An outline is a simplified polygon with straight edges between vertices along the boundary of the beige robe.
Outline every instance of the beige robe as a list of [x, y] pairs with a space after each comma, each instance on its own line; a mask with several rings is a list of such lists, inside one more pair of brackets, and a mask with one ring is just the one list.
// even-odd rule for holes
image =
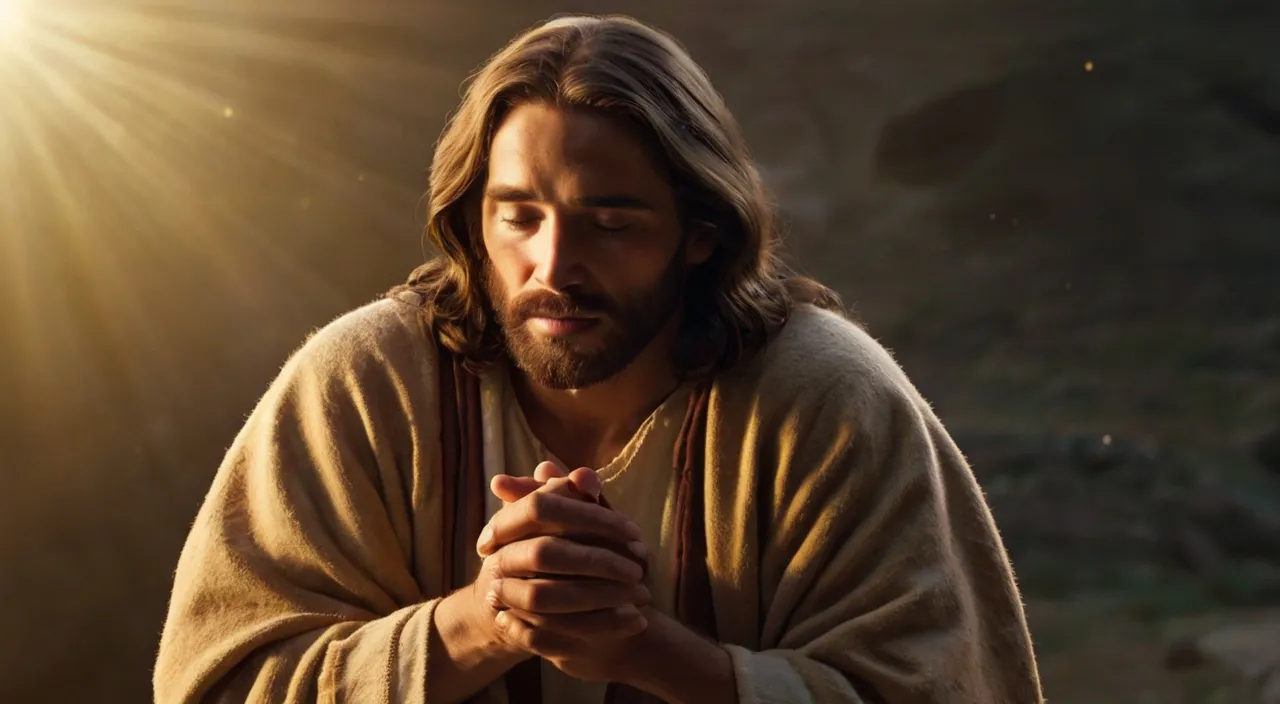
[[[1041, 702], [1042, 697], [1023, 610], [1005, 552], [973, 475], [941, 424], [886, 351], [858, 327], [832, 314], [803, 307], [760, 355], [718, 378], [711, 391], [705, 455], [705, 508], [708, 561], [719, 638], [733, 660], [740, 701], [754, 703], [925, 702]], [[433, 610], [442, 594], [439, 517], [443, 508], [432, 473], [441, 465], [434, 347], [414, 306], [386, 299], [347, 314], [318, 332], [290, 359], [235, 440], [213, 482], [181, 555], [154, 676], [156, 701], [249, 701], [426, 702]]]

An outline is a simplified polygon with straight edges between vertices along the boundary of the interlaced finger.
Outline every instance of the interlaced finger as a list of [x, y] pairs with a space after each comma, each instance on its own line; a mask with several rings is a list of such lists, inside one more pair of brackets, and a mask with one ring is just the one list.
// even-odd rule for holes
[[570, 539], [551, 536], [544, 536], [521, 541], [506, 546], [494, 555], [497, 565], [498, 578], [513, 577], [518, 578], [571, 577], [597, 579], [636, 585], [643, 579], [644, 569], [640, 560], [624, 556], [607, 547], [583, 544]]
[[487, 556], [502, 546], [536, 536], [575, 535], [623, 544], [639, 540], [641, 536], [639, 526], [622, 514], [597, 504], [581, 500], [569, 479], [554, 479], [536, 492], [501, 508], [485, 528], [477, 544], [477, 550], [481, 556]]
[[493, 601], [505, 608], [548, 614], [586, 612], [614, 608], [627, 605], [644, 606], [650, 602], [651, 596], [648, 589], [642, 584], [629, 584], [600, 580], [535, 579], [499, 579], [492, 582], [490, 589]]

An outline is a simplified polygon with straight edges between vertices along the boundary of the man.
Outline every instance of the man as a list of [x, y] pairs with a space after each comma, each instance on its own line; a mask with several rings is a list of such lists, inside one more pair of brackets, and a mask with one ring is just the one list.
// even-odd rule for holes
[[779, 277], [768, 202], [737, 126], [702, 72], [672, 39], [630, 19], [580, 17], [555, 20], [518, 37], [479, 72], [439, 142], [432, 168], [428, 232], [441, 254], [390, 295], [326, 326], [292, 356], [227, 453], [180, 558], [154, 680], [157, 701], [528, 702], [1038, 702], [1042, 698], [1025, 619], [1008, 560], [974, 477], [939, 422], [886, 352], [836, 311], [836, 298], [814, 282]]

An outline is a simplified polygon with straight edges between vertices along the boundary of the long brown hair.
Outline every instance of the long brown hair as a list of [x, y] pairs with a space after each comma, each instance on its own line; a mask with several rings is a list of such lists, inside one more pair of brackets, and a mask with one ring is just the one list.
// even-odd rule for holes
[[440, 254], [413, 272], [408, 282], [391, 292], [410, 290], [421, 293], [427, 322], [448, 349], [464, 358], [472, 370], [481, 370], [504, 354], [504, 343], [483, 289], [482, 274], [486, 256], [477, 219], [490, 142], [501, 121], [515, 105], [541, 101], [558, 107], [597, 110], [628, 122], [656, 145], [671, 176], [683, 221], [712, 227], [717, 237], [716, 253], [691, 273], [675, 362], [678, 372], [686, 376], [726, 369], [758, 350], [786, 322], [798, 301], [840, 311], [839, 297], [815, 281], [782, 275], [773, 208], [735, 120], [703, 71], [673, 38], [633, 19], [620, 16], [556, 18], [521, 34], [492, 57], [475, 76], [438, 142], [431, 168], [426, 234]]

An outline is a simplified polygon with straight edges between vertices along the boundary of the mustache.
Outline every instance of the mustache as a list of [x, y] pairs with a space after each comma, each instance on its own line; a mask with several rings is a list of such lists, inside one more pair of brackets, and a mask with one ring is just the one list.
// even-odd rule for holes
[[510, 313], [513, 320], [521, 322], [535, 317], [590, 317], [606, 315], [613, 309], [612, 302], [602, 295], [581, 292], [564, 295], [558, 295], [547, 292], [534, 292], [521, 297], [513, 301], [510, 307]]

